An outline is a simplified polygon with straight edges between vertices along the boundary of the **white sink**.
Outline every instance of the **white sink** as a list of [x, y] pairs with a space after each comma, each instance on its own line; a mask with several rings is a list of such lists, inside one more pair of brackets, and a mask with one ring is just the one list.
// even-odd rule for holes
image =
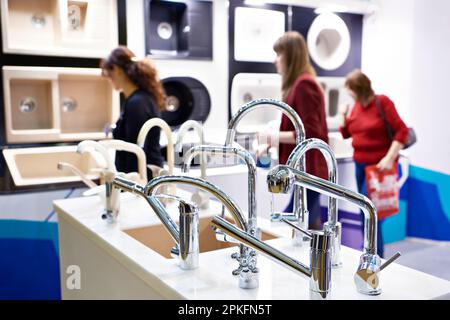
[[[264, 74], [238, 73], [233, 79], [231, 89], [231, 113], [233, 115], [245, 104], [253, 100], [263, 98], [281, 100], [281, 76], [277, 74]], [[256, 132], [261, 128], [266, 127], [268, 123], [280, 122], [281, 118], [281, 113], [278, 109], [267, 107], [269, 108], [259, 108], [256, 110], [252, 111], [241, 120], [236, 130], [241, 133], [249, 133]]]

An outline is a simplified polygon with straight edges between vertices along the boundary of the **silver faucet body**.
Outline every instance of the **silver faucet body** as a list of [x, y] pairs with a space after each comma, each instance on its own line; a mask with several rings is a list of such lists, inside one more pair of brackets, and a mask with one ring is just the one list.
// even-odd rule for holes
[[285, 254], [244, 231], [234, 226], [218, 216], [215, 216], [212, 221], [212, 225], [226, 233], [240, 242], [254, 249], [275, 262], [293, 271], [309, 278], [310, 290], [314, 293], [318, 294], [321, 298], [326, 298], [331, 290], [331, 250], [332, 234], [327, 232], [315, 231], [308, 233], [311, 238], [310, 257], [310, 267], [290, 257]]
[[[174, 147], [175, 151], [179, 153], [182, 152], [182, 142], [185, 135], [188, 131], [189, 129], [193, 129], [197, 134], [199, 138], [200, 142], [200, 146], [204, 144], [204, 136], [203, 129], [201, 125], [201, 124], [196, 121], [192, 120], [188, 120], [182, 124], [178, 131], [177, 140]], [[207, 162], [204, 155], [201, 155], [200, 160], [201, 173], [201, 177], [202, 179], [206, 179], [206, 162]]]
[[[256, 165], [254, 159], [248, 151], [242, 148], [218, 146], [201, 145], [190, 148], [185, 155], [183, 159], [183, 167], [182, 169], [183, 173], [188, 173], [192, 159], [197, 155], [204, 156], [205, 154], [212, 155], [232, 156], [237, 157], [246, 163], [248, 170], [248, 217], [247, 221], [250, 234], [258, 238], [261, 238], [261, 233], [257, 226], [257, 216], [256, 193], [255, 189], [256, 183]], [[216, 230], [216, 237], [218, 240], [227, 242], [234, 240], [225, 237], [223, 233]], [[249, 254], [252, 258], [251, 266], [256, 266], [256, 252], [251, 252], [250, 250]], [[239, 275], [245, 269], [241, 263], [237, 270], [232, 271], [234, 275]], [[232, 257], [240, 262], [243, 259], [247, 259], [247, 257], [239, 254], [233, 254]]]
[[377, 214], [376, 209], [372, 202], [365, 196], [336, 184], [295, 169], [285, 165], [279, 165], [270, 170], [267, 177], [267, 183], [269, 191], [273, 193], [288, 193], [294, 184], [300, 184], [305, 187], [325, 195], [353, 203], [359, 207], [364, 213], [364, 248], [357, 271], [355, 275], [355, 283], [359, 292], [370, 295], [376, 295], [381, 293], [377, 274], [381, 265], [381, 261], [377, 253]]
[[[328, 180], [333, 183], [337, 184], [337, 161], [334, 153], [331, 149], [330, 146], [320, 139], [313, 138], [305, 140], [296, 146], [290, 155], [286, 163], [286, 165], [296, 169], [300, 161], [307, 151], [315, 149], [320, 151], [326, 160], [328, 171]], [[334, 234], [333, 245], [333, 254], [332, 263], [333, 267], [340, 267], [342, 264], [340, 252], [341, 240], [341, 225], [338, 221], [337, 199], [333, 197], [329, 197], [328, 202], [328, 221], [324, 224], [324, 228], [329, 230]]]
[[90, 148], [92, 148], [101, 154], [105, 160], [107, 166], [104, 172], [103, 171], [105, 182], [105, 208], [104, 212], [101, 217], [111, 223], [114, 223], [116, 220], [120, 210], [120, 195], [118, 190], [114, 189], [112, 184], [114, 179], [116, 175], [118, 175], [115, 165], [110, 156], [106, 147], [100, 143], [96, 141], [88, 140], [84, 140], [78, 144], [77, 148], [77, 152], [81, 154], [85, 152]]
[[[154, 195], [146, 195], [144, 187], [136, 183], [117, 176], [112, 183], [114, 187], [140, 196], [144, 198], [156, 214], [172, 238], [178, 244], [178, 256], [180, 268], [186, 270], [196, 269], [198, 267], [199, 255], [199, 215], [198, 208], [193, 204], [176, 196]], [[180, 227], [175, 223], [159, 200], [157, 198], [169, 198], [179, 201], [179, 213]]]
[[183, 158], [183, 163], [182, 172], [187, 173], [189, 172], [192, 159], [198, 155], [205, 155], [203, 154], [213, 155], [234, 156], [244, 161], [247, 166], [248, 172], [248, 217], [247, 222], [251, 234], [255, 235], [256, 230], [257, 218], [256, 191], [255, 192], [256, 184], [256, 164], [251, 154], [243, 148], [203, 145], [193, 147], [188, 150]]
[[[202, 179], [188, 176], [163, 176], [152, 179], [146, 186], [144, 192], [148, 196], [154, 195], [159, 187], [164, 184], [169, 184], [173, 183], [190, 185], [201, 189], [208, 192], [217, 198], [228, 210], [234, 219], [238, 227], [247, 232], [249, 232], [249, 228], [242, 211], [234, 201], [225, 193], [216, 186]], [[258, 271], [255, 266], [256, 264], [255, 257], [249, 248], [241, 244], [240, 246], [239, 259], [237, 259], [239, 263], [239, 267], [236, 271], [235, 275], [238, 274], [238, 269], [241, 276], [239, 280], [241, 288], [249, 289], [258, 287], [259, 283], [258, 276], [257, 277]]]
[[110, 171], [104, 173], [105, 179], [105, 195], [106, 199], [105, 208], [105, 213], [101, 216], [103, 220], [107, 220], [108, 222], [112, 223], [116, 222], [120, 209], [120, 194], [119, 190], [115, 189], [113, 185], [114, 178], [118, 175], [114, 172], [108, 172]]
[[[302, 121], [296, 111], [287, 104], [277, 100], [271, 99], [256, 99], [242, 106], [235, 114], [229, 122], [225, 145], [225, 146], [229, 146], [233, 143], [235, 136], [236, 128], [242, 118], [250, 112], [258, 108], [268, 107], [277, 108], [290, 119], [294, 126], [296, 134], [296, 144], [298, 144], [305, 140], [305, 130]], [[273, 216], [272, 220], [280, 221], [283, 217], [293, 221], [298, 221], [302, 228], [307, 229], [308, 227], [308, 214], [307, 207], [306, 190], [302, 187], [294, 186], [294, 201], [293, 205], [294, 209], [292, 215], [286, 215], [278, 214]], [[296, 168], [301, 171], [305, 171], [306, 165], [305, 157], [302, 157]]]

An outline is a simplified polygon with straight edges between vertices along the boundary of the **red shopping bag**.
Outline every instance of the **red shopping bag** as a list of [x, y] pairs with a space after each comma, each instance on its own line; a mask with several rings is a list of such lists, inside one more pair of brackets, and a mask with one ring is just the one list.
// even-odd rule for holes
[[368, 196], [374, 204], [377, 209], [378, 218], [380, 221], [399, 212], [399, 187], [397, 181], [398, 177], [397, 164], [394, 164], [390, 170], [386, 170], [382, 172], [374, 165], [365, 167], [365, 173]]

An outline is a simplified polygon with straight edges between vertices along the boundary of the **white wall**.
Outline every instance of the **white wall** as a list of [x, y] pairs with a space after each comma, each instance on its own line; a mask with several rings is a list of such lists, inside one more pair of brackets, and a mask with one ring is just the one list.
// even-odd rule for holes
[[414, 22], [414, 28], [410, 31], [414, 36], [414, 42], [412, 50], [412, 57], [413, 61], [412, 70], [411, 111], [412, 122], [418, 134], [419, 143], [411, 151], [411, 156], [414, 164], [426, 168], [450, 174], [450, 100], [448, 95], [450, 91], [450, 41], [449, 37], [450, 31], [450, 0], [435, 0], [431, 1], [421, 0], [416, 0]]
[[396, 105], [400, 114], [409, 126], [413, 126], [418, 134], [418, 143], [408, 151], [412, 164], [429, 169], [450, 174], [450, 131], [449, 127], [450, 109], [447, 105], [448, 80], [450, 73], [450, 42], [448, 36], [450, 29], [450, 23], [448, 17], [450, 10], [450, 1], [446, 0], [379, 0], [380, 10], [373, 15], [365, 17], [363, 33], [362, 69], [371, 77], [376, 92], [386, 94], [392, 98]]
[[380, 7], [378, 11], [371, 15], [365, 16], [363, 26], [362, 59], [362, 70], [371, 78], [374, 89], [379, 94], [385, 94], [393, 100], [400, 114], [406, 122], [410, 123], [410, 105], [412, 54], [413, 36], [412, 32], [414, 12], [414, 0], [380, 0], [378, 3]]
[[[228, 1], [222, 0], [213, 0], [213, 61], [177, 60], [169, 60], [159, 59], [155, 60], [161, 78], [176, 76], [186, 76], [195, 78], [203, 83], [207, 88], [211, 97], [211, 112], [205, 124], [206, 129], [210, 132], [217, 132], [221, 135], [225, 135], [228, 121]], [[145, 56], [144, 7], [143, 0], [127, 0], [127, 26], [128, 46], [137, 56]]]

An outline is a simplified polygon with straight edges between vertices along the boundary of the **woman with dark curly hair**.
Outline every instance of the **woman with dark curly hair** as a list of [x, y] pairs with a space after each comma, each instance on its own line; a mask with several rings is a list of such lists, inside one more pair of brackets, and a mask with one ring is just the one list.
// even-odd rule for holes
[[[121, 114], [112, 132], [115, 139], [119, 139], [131, 143], [136, 143], [139, 132], [144, 123], [148, 120], [155, 117], [160, 117], [160, 113], [165, 110], [165, 102], [166, 96], [161, 82], [158, 77], [156, 68], [149, 59], [138, 60], [133, 52], [124, 46], [120, 46], [112, 51], [107, 59], [103, 59], [100, 64], [102, 70], [102, 74], [110, 79], [114, 89], [121, 91], [125, 98]], [[144, 146], [144, 151], [147, 158], [147, 163], [162, 167], [164, 160], [161, 154], [159, 141], [160, 137], [160, 128], [154, 126], [147, 136]], [[117, 152], [116, 157], [116, 166], [119, 171], [127, 173], [137, 171], [137, 159], [135, 155], [127, 152]], [[151, 170], [148, 170], [148, 176], [152, 177]]]

